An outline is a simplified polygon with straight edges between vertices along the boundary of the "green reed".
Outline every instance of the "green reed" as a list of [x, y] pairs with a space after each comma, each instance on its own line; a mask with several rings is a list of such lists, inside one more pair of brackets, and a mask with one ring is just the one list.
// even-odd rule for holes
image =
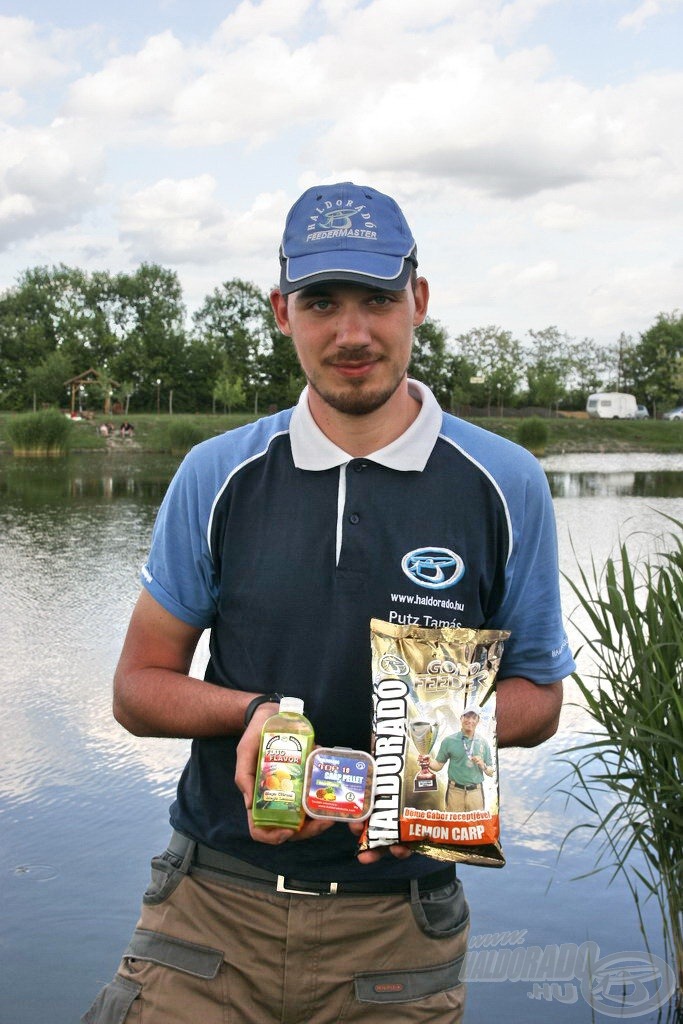
[[201, 425], [197, 423], [190, 417], [178, 417], [163, 422], [159, 427], [162, 437], [161, 446], [175, 455], [183, 456], [195, 445], [211, 436], [211, 432]]
[[66, 454], [69, 448], [72, 432], [72, 422], [56, 409], [48, 409], [40, 412], [20, 414], [12, 418], [7, 427], [7, 434], [13, 454], [19, 456], [50, 456]]
[[593, 563], [591, 574], [579, 569], [578, 582], [568, 581], [580, 603], [572, 619], [593, 668], [583, 679], [579, 673], [573, 675], [596, 729], [586, 742], [566, 752], [570, 769], [561, 791], [588, 811], [587, 819], [570, 831], [585, 829], [598, 844], [595, 871], [609, 869], [624, 876], [635, 901], [643, 934], [644, 929], [640, 906], [641, 895], [655, 900], [661, 915], [666, 955], [677, 973], [677, 1004], [680, 1011], [683, 1001], [683, 791], [680, 773], [683, 763], [683, 523], [666, 516], [677, 530], [658, 541], [665, 547], [649, 557], [632, 558], [621, 543], [617, 557], [609, 558], [600, 574]]
[[549, 432], [548, 427], [545, 421], [538, 417], [529, 417], [531, 418], [521, 420], [517, 429], [515, 438], [518, 444], [522, 445], [533, 453], [539, 455], [543, 454], [548, 443]]

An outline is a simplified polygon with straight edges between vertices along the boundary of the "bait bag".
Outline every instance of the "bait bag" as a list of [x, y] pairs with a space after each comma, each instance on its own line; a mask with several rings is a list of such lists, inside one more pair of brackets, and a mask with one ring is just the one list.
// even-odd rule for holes
[[500, 867], [505, 863], [499, 840], [499, 804], [495, 680], [508, 631], [470, 628], [401, 626], [373, 618], [371, 628], [373, 695], [372, 750], [375, 760], [375, 799], [360, 841], [361, 851], [401, 843], [436, 859]]

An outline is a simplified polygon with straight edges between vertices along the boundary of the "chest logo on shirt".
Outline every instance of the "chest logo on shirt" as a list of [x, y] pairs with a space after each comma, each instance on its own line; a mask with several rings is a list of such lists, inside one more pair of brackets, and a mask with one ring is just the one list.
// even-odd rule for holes
[[430, 589], [444, 589], [452, 586], [460, 580], [464, 573], [464, 563], [462, 558], [450, 549], [435, 547], [423, 547], [408, 552], [403, 558], [401, 564], [402, 571], [412, 581], [422, 587]]

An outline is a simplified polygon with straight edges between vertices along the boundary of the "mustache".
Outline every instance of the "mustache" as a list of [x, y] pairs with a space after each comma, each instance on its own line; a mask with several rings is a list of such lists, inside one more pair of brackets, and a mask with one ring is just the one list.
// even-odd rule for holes
[[328, 365], [333, 365], [355, 363], [359, 364], [378, 359], [378, 355], [373, 353], [366, 345], [361, 347], [345, 347], [337, 349], [334, 356], [328, 357], [324, 362]]

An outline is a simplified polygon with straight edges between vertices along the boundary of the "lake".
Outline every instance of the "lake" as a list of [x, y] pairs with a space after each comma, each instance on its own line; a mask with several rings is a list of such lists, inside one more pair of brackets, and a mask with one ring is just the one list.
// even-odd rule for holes
[[[0, 872], [2, 883], [0, 1021], [15, 1024], [73, 1024], [114, 971], [134, 925], [152, 854], [164, 849], [168, 838], [167, 809], [189, 745], [185, 741], [132, 738], [111, 717], [111, 678], [139, 586], [136, 574], [146, 554], [154, 517], [177, 459], [125, 453], [74, 455], [63, 461], [0, 459], [0, 616], [3, 644], [0, 690], [5, 769], [0, 780]], [[628, 1005], [620, 1009], [614, 997], [614, 978], [643, 976], [640, 959], [646, 947], [624, 879], [597, 875], [575, 880], [593, 869], [595, 852], [575, 836], [557, 856], [566, 833], [581, 817], [552, 787], [563, 776], [562, 752], [578, 742], [587, 722], [570, 681], [560, 729], [554, 740], [536, 749], [503, 751], [500, 756], [502, 843], [508, 864], [503, 869], [461, 868], [472, 912], [467, 1021], [471, 1024], [503, 1018], [510, 1024], [572, 1024], [610, 1018], [656, 1022], [663, 982], [649, 978], [646, 991], [629, 988]], [[683, 455], [559, 455], [542, 459], [555, 499], [562, 570], [572, 578], [594, 558], [599, 566], [620, 540], [626, 540], [634, 556], [649, 549], [651, 535], [672, 529], [661, 513], [683, 520]], [[591, 1009], [582, 981], [585, 958], [598, 965], [603, 984]], [[646, 903], [642, 909], [653, 954], [664, 956], [655, 908]], [[575, 602], [564, 581], [565, 614], [570, 616]], [[535, 980], [527, 980], [531, 962], [538, 964]], [[569, 628], [573, 648], [579, 641]]]

